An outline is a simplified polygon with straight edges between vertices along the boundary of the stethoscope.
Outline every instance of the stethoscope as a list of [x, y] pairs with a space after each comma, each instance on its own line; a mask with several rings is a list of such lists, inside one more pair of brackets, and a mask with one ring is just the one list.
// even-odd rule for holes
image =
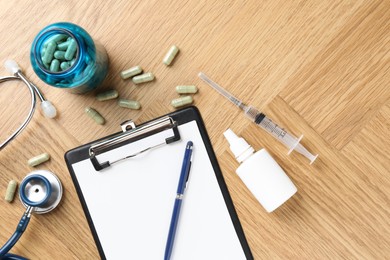
[[28, 259], [23, 257], [8, 253], [20, 238], [27, 227], [31, 217], [32, 213], [41, 214], [47, 213], [55, 209], [61, 200], [63, 192], [62, 185], [58, 177], [49, 171], [43, 170], [40, 170], [29, 173], [21, 182], [19, 190], [19, 197], [22, 203], [27, 208], [18, 224], [15, 232], [0, 250], [0, 259], [5, 260], [23, 260]]
[[[41, 214], [47, 213], [53, 210], [59, 203], [62, 197], [63, 190], [60, 180], [51, 172], [44, 170], [40, 170], [29, 173], [21, 182], [19, 190], [19, 197], [22, 203], [27, 209], [20, 220], [14, 233], [6, 243], [0, 249], [0, 259], [23, 260], [27, 258], [8, 253], [20, 238], [26, 229], [31, 217], [32, 213]], [[28, 87], [31, 97], [31, 103], [30, 110], [26, 118], [18, 129], [14, 132], [4, 141], [0, 145], [0, 151], [11, 142], [27, 125], [30, 121], [34, 113], [36, 105], [36, 94], [41, 102], [41, 109], [45, 117], [52, 118], [56, 117], [56, 110], [50, 101], [46, 100], [37, 86], [27, 79], [16, 62], [12, 60], [5, 61], [5, 68], [14, 76], [0, 77], [0, 83], [12, 80], [20, 80]]]
[[24, 74], [22, 73], [20, 68], [16, 62], [12, 60], [7, 60], [4, 64], [6, 68], [13, 76], [0, 77], [0, 84], [6, 81], [15, 80], [21, 80], [28, 88], [30, 92], [31, 96], [31, 104], [29, 114], [19, 128], [14, 132], [4, 141], [0, 145], [0, 151], [13, 140], [27, 125], [30, 121], [34, 113], [36, 105], [36, 93], [41, 102], [41, 109], [45, 117], [51, 118], [55, 117], [57, 113], [55, 108], [50, 101], [46, 100], [42, 93], [35, 84], [28, 80]]

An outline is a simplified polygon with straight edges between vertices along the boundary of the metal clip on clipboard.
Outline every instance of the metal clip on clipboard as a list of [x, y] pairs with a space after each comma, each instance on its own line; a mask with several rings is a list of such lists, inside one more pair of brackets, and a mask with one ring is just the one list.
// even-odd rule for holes
[[[163, 117], [137, 127], [136, 127], [135, 123], [131, 120], [126, 121], [121, 124], [122, 131], [123, 132], [103, 140], [92, 145], [89, 149], [89, 153], [90, 159], [96, 171], [99, 171], [103, 169], [108, 167], [113, 164], [126, 159], [134, 157], [142, 153], [161, 146], [167, 144], [180, 140], [180, 135], [177, 127], [177, 123], [170, 117], [166, 116]], [[166, 138], [164, 142], [149, 147], [136, 153], [128, 155], [125, 157], [118, 159], [114, 161], [108, 161], [100, 163], [96, 157], [97, 155], [105, 152], [120, 146], [125, 143], [137, 140], [157, 133], [169, 129], [173, 129], [173, 136]]]

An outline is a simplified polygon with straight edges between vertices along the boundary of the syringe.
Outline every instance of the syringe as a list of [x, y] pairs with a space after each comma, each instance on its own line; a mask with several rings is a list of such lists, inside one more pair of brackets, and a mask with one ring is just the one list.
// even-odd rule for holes
[[201, 79], [218, 92], [229, 100], [235, 105], [242, 109], [247, 117], [251, 120], [269, 133], [279, 141], [285, 145], [289, 150], [288, 154], [295, 150], [309, 159], [311, 164], [315, 161], [319, 154], [315, 155], [311, 154], [299, 141], [303, 138], [303, 134], [298, 138], [295, 137], [276, 124], [264, 114], [259, 111], [255, 108], [251, 106], [246, 105], [240, 100], [235, 97], [205, 75], [204, 73], [200, 72], [198, 75]]

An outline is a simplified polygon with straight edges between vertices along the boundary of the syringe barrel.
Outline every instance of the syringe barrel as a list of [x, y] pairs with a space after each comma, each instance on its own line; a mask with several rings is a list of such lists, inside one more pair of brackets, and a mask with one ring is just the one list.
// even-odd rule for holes
[[282, 128], [280, 127], [270, 119], [267, 117], [262, 113], [255, 108], [251, 106], [246, 106], [244, 109], [245, 114], [249, 119], [269, 133], [285, 145], [290, 149], [291, 147], [297, 143], [298, 139], [288, 133]]
[[298, 139], [290, 134], [267, 117], [265, 116], [258, 124], [257, 122], [258, 125], [277, 139], [282, 143], [288, 148], [291, 149], [292, 146], [296, 145]]
[[[303, 145], [299, 143], [302, 136], [299, 139], [290, 134], [267, 117], [263, 114], [260, 114], [265, 117], [260, 121], [258, 120], [253, 121], [262, 128], [269, 133], [288, 148], [290, 153], [294, 150], [298, 152], [303, 155], [310, 160], [311, 164], [315, 161], [318, 156], [319, 155], [314, 155], [309, 152]], [[256, 119], [259, 119], [258, 115]]]

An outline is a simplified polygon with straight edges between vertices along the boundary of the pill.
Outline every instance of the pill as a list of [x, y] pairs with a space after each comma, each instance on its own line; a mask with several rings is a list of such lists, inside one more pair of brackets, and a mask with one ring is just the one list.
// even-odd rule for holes
[[143, 74], [133, 77], [132, 80], [134, 84], [138, 84], [151, 81], [154, 80], [154, 77], [153, 73], [149, 73], [151, 72]]
[[17, 182], [15, 180], [11, 180], [8, 185], [7, 188], [5, 196], [5, 200], [10, 203], [11, 202], [13, 201], [17, 186]]
[[52, 72], [58, 72], [60, 67], [60, 63], [59, 60], [55, 59], [53, 59], [50, 65], [50, 69], [48, 69]]
[[138, 101], [123, 99], [119, 99], [118, 101], [118, 105], [121, 107], [132, 109], [139, 110], [141, 106], [139, 102]]
[[190, 96], [185, 96], [178, 98], [171, 101], [171, 105], [176, 108], [179, 107], [190, 104], [193, 102], [193, 98]]
[[69, 44], [68, 48], [67, 48], [64, 56], [66, 60], [72, 60], [77, 51], [77, 44], [75, 40], [73, 39], [72, 39]]
[[96, 95], [96, 99], [99, 101], [104, 101], [108, 100], [115, 99], [118, 97], [118, 92], [115, 90], [109, 90], [104, 92], [103, 92]]
[[50, 155], [48, 153], [45, 153], [38, 155], [28, 160], [28, 165], [32, 167], [34, 167], [47, 161], [50, 159]]
[[59, 43], [57, 46], [58, 50], [63, 51], [67, 50], [68, 47], [70, 43], [70, 41], [65, 41], [67, 42]]
[[171, 47], [168, 52], [165, 56], [163, 60], [163, 63], [168, 66], [169, 66], [179, 51], [178, 47], [174, 45], [172, 46]]
[[75, 64], [76, 59], [75, 58], [70, 61], [69, 62], [70, 66], [73, 66], [74, 62]]
[[44, 56], [42, 56], [42, 62], [46, 64], [50, 64], [53, 58], [56, 47], [56, 44], [53, 42], [49, 42], [45, 50]]
[[176, 86], [176, 92], [180, 94], [185, 94], [190, 93], [192, 94], [197, 93], [198, 89], [197, 88], [195, 85], [178, 85], [180, 86]]
[[142, 73], [142, 68], [140, 66], [136, 66], [121, 72], [120, 75], [122, 79], [127, 79], [131, 77], [135, 76], [141, 73]]
[[64, 57], [65, 54], [65, 51], [55, 51], [54, 54], [54, 58], [62, 60], [66, 59]]
[[64, 34], [57, 34], [51, 37], [48, 40], [47, 39], [43, 45], [45, 48], [50, 42], [57, 43], [63, 40], [68, 36]]
[[86, 107], [88, 108], [85, 108], [85, 113], [91, 118], [98, 124], [103, 125], [105, 124], [105, 120], [99, 112], [98, 112], [94, 109], [90, 107]]
[[63, 71], [67, 70], [70, 66], [70, 64], [68, 62], [64, 61], [62, 63], [61, 61], [60, 67], [62, 71]]

